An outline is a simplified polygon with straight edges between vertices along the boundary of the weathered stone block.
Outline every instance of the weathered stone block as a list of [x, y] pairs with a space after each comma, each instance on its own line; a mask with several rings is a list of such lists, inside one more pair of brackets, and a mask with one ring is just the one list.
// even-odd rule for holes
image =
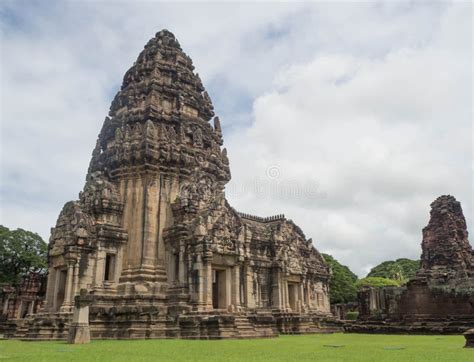
[[466, 340], [465, 348], [474, 348], [474, 328], [467, 330], [464, 334], [464, 336]]

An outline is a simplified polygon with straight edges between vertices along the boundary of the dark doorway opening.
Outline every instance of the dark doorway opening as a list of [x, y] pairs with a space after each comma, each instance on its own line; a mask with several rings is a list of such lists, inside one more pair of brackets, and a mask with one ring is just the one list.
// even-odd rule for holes
[[212, 298], [213, 308], [216, 309], [227, 309], [226, 302], [226, 270], [213, 270]]

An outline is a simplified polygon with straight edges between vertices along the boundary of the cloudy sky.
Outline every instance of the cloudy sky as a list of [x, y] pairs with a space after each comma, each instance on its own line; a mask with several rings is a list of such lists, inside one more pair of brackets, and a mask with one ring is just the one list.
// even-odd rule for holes
[[472, 233], [473, 229], [472, 24], [471, 3], [426, 2], [254, 3], [177, 3], [98, 1], [1, 1], [1, 223], [11, 228], [20, 227], [38, 232], [46, 241], [62, 206], [82, 189], [91, 152], [111, 101], [123, 77], [149, 38], [164, 27], [173, 32], [193, 61], [221, 119], [233, 177], [227, 189], [228, 199], [239, 210], [263, 216], [283, 213], [301, 226], [320, 251], [330, 253], [361, 276], [379, 262], [402, 257], [418, 258], [420, 254], [421, 230], [429, 220], [429, 204], [440, 194], [453, 194], [461, 202]]

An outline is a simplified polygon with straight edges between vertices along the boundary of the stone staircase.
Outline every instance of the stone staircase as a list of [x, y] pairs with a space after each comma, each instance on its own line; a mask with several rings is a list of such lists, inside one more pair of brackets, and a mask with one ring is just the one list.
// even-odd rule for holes
[[278, 337], [274, 318], [269, 314], [262, 315], [239, 313], [230, 313], [222, 311], [210, 311], [208, 312], [193, 312], [179, 316], [179, 323], [180, 337], [187, 339], [223, 339], [227, 338], [236, 339]]
[[259, 335], [258, 334], [256, 329], [255, 326], [251, 323], [246, 315], [236, 315], [234, 321], [235, 331], [236, 333], [235, 338], [254, 338]]
[[66, 340], [68, 335], [69, 325], [72, 318], [72, 313], [39, 313], [26, 319], [22, 320], [22, 325], [18, 326], [15, 334], [13, 338], [25, 340]]
[[323, 315], [312, 313], [307, 313], [303, 314], [292, 312], [284, 312], [278, 311], [273, 314], [276, 320], [278, 332], [282, 334], [305, 334], [328, 333], [343, 332], [343, 323], [337, 321], [333, 316], [327, 315]]

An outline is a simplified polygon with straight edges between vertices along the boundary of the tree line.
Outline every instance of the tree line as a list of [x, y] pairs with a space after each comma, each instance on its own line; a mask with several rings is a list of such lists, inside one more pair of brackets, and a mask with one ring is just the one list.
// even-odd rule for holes
[[372, 268], [366, 277], [359, 279], [356, 274], [351, 271], [348, 267], [339, 263], [335, 258], [328, 254], [322, 254], [325, 260], [330, 266], [332, 270], [332, 274], [330, 284], [330, 296], [331, 304], [338, 303], [357, 302], [357, 292], [362, 288], [368, 286], [374, 287], [397, 286], [401, 286], [407, 283], [412, 278], [413, 278], [420, 267], [420, 261], [403, 258], [397, 259], [393, 261], [386, 261]]
[[32, 272], [42, 273], [46, 273], [47, 269], [47, 245], [41, 237], [36, 233], [19, 228], [14, 231], [0, 224], [0, 283], [17, 286], [25, 276]]

